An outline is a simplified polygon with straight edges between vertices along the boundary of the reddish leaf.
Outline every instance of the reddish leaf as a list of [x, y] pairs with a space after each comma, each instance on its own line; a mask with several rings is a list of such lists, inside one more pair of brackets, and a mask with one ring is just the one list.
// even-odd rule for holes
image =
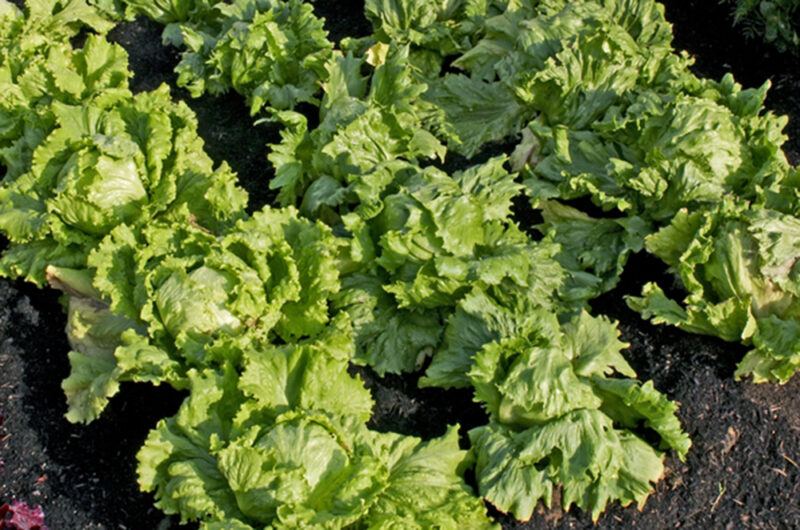
[[12, 501], [12, 504], [3, 504], [0, 508], [0, 530], [48, 530], [44, 522], [44, 514], [41, 506], [31, 507], [24, 502]]

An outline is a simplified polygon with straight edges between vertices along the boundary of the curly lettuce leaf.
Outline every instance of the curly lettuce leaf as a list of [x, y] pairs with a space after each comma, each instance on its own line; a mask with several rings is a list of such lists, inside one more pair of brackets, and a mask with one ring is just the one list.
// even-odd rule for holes
[[452, 38], [449, 34], [457, 23], [457, 16], [466, 2], [456, 0], [437, 4], [418, 0], [366, 0], [364, 12], [373, 25], [375, 38], [384, 42], [422, 45]]
[[405, 373], [417, 371], [426, 359], [433, 353], [440, 343], [442, 332], [441, 318], [437, 310], [404, 309], [397, 306], [389, 293], [383, 291], [381, 278], [362, 274], [353, 274], [342, 279], [342, 290], [334, 299], [335, 309], [347, 312], [352, 319], [355, 328], [356, 350], [353, 362], [369, 366], [382, 376], [387, 373]]
[[383, 209], [373, 222], [373, 229], [380, 251], [376, 263], [393, 276], [386, 290], [394, 295], [401, 307], [431, 308], [453, 305], [477, 282], [495, 286], [506, 279], [517, 285], [528, 286], [537, 247], [509, 219], [512, 198], [519, 192], [519, 187], [504, 167], [505, 157], [499, 157], [450, 176], [440, 171], [429, 168], [409, 177], [398, 192], [385, 197]]
[[299, 408], [307, 410], [319, 410], [353, 417], [365, 422], [370, 418], [373, 404], [372, 398], [359, 379], [343, 376], [353, 355], [352, 329], [347, 318], [338, 318], [323, 336], [299, 343], [261, 348], [256, 351], [249, 351], [244, 354], [244, 368], [238, 385], [243, 393], [252, 398], [261, 406], [268, 408], [278, 414]]
[[391, 44], [409, 45], [411, 51], [410, 58], [412, 63], [426, 79], [438, 76], [447, 57], [469, 49], [480, 32], [486, 19], [501, 12], [505, 7], [505, 2], [498, 1], [449, 0], [441, 2], [427, 2], [423, 0], [366, 0], [363, 13], [373, 26], [373, 35], [360, 39], [347, 39], [342, 45], [348, 48], [369, 47], [366, 53], [379, 54], [382, 48]]
[[339, 307], [351, 312], [357, 331], [357, 360], [368, 364], [380, 373], [410, 372], [420, 368], [432, 353], [436, 364], [442, 336], [442, 324], [461, 299], [477, 287], [521, 292], [547, 306], [554, 297], [563, 276], [562, 268], [553, 258], [558, 248], [547, 241], [535, 243], [510, 220], [512, 200], [521, 189], [505, 166], [505, 157], [498, 157], [450, 176], [434, 168], [419, 169], [405, 164], [390, 189], [397, 190], [381, 196], [379, 213], [371, 219], [367, 213], [357, 211], [343, 217], [344, 226], [350, 233], [348, 267], [352, 269], [345, 277], [345, 286], [338, 300]]
[[501, 141], [519, 133], [526, 122], [538, 115], [547, 123], [568, 125], [580, 128], [594, 121], [638, 84], [646, 84], [657, 74], [662, 60], [671, 52], [669, 27], [654, 2], [640, 3], [633, 16], [630, 6], [611, 2], [549, 2], [542, 6], [509, 4], [505, 12], [483, 21], [483, 37], [452, 63], [467, 74], [448, 74], [433, 82], [425, 98], [443, 108], [454, 133], [449, 147], [467, 156], [474, 156], [485, 143]]
[[366, 520], [370, 528], [406, 528], [416, 530], [431, 528], [454, 528], [463, 527], [479, 529], [498, 528], [487, 519], [484, 505], [466, 485], [461, 478], [466, 452], [459, 449], [458, 427], [449, 427], [443, 436], [423, 442], [417, 438], [389, 433], [377, 437], [376, 444], [382, 448], [380, 453], [390, 470], [388, 484], [371, 508]]
[[210, 16], [210, 12], [219, 4], [218, 0], [123, 0], [128, 14], [143, 15], [163, 24], [171, 24], [200, 19], [204, 16]]
[[522, 129], [531, 116], [531, 112], [513, 94], [513, 90], [501, 82], [488, 83], [462, 75], [451, 75], [431, 82], [425, 97], [443, 110], [454, 135], [448, 146], [453, 150], [467, 157], [473, 157], [486, 145], [492, 142], [500, 142]]
[[540, 200], [555, 197], [570, 199], [587, 196], [604, 209], [614, 209], [665, 225], [682, 208], [714, 205], [725, 195], [735, 195], [746, 201], [763, 202], [761, 189], [778, 187], [788, 178], [789, 166], [780, 147], [786, 140], [781, 131], [786, 120], [762, 111], [768, 83], [759, 89], [743, 90], [727, 75], [720, 83], [701, 82], [690, 77], [681, 81], [679, 88], [642, 88], [632, 92], [623, 103], [608, 110], [600, 121], [582, 129], [570, 128], [560, 123], [547, 126], [541, 118], [530, 125], [532, 140], [528, 140], [529, 157], [526, 183], [533, 197]]
[[93, 101], [102, 106], [129, 95], [127, 87], [130, 74], [127, 67], [127, 55], [121, 46], [110, 43], [100, 36], [89, 34], [81, 48], [75, 50], [69, 40], [77, 30], [70, 30], [68, 25], [58, 28], [51, 28], [40, 18], [23, 16], [20, 12], [12, 10], [15, 16], [0, 18], [0, 83], [0, 161], [6, 167], [5, 180], [10, 181], [29, 170], [34, 150], [56, 126], [52, 105], [54, 101], [71, 104]]
[[[64, 384], [70, 410], [67, 417], [72, 421], [89, 422], [97, 417], [123, 381], [166, 383], [180, 389], [186, 385], [187, 369], [242, 361], [242, 351], [280, 336], [286, 339], [330, 334], [328, 300], [338, 289], [338, 272], [333, 260], [339, 246], [326, 228], [296, 218], [295, 212], [264, 210], [219, 238], [183, 219], [183, 225], [155, 223], [137, 234], [128, 225], [117, 226], [89, 257], [90, 270], [77, 270], [47, 266], [47, 278], [51, 285], [69, 294], [67, 331], [73, 350], [69, 357], [74, 370]], [[350, 331], [336, 324], [339, 366], [350, 359]], [[354, 407], [369, 411], [369, 397], [351, 402]], [[352, 399], [356, 392], [349, 388], [345, 393]], [[314, 349], [302, 351], [311, 356]]]
[[92, 271], [48, 266], [46, 272], [47, 279], [50, 286], [65, 293], [67, 300], [67, 320], [66, 333], [72, 351], [68, 353], [71, 369], [70, 375], [61, 383], [67, 399], [68, 410], [65, 416], [69, 421], [87, 423], [97, 418], [106, 406], [110, 398], [118, 392], [120, 383], [124, 381], [147, 381], [157, 383], [164, 381], [177, 382], [181, 370], [176, 363], [168, 358], [148, 359], [148, 363], [141, 359], [124, 359], [121, 355], [122, 348], [131, 337], [138, 337], [145, 333], [144, 327], [128, 317], [113, 312], [92, 284]]
[[[24, 10], [5, 8], [4, 13], [12, 12], [18, 17], [24, 17], [27, 28], [34, 28], [43, 35], [48, 35], [55, 39], [68, 39], [77, 34], [81, 29], [88, 28], [99, 33], [104, 33], [113, 28], [114, 23], [95, 7], [91, 0], [26, 0]], [[12, 2], [4, 1], [7, 6]]]
[[484, 288], [475, 288], [462, 298], [449, 318], [446, 326], [443, 345], [435, 355], [419, 383], [423, 387], [435, 386], [445, 388], [470, 386], [468, 374], [476, 353], [485, 345], [496, 340], [512, 336], [531, 325], [529, 319], [536, 318], [537, 310], [544, 308], [551, 312], [559, 312], [563, 309], [556, 297], [563, 278], [564, 272], [553, 258], [557, 247], [541, 244], [532, 258], [533, 281], [524, 289], [502, 285]]

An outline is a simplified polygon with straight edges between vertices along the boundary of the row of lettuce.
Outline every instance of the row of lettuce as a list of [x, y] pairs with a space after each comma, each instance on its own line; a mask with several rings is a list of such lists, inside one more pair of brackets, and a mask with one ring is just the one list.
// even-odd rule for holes
[[[104, 38], [120, 6], [105, 2], [28, 0], [24, 10], [1, 0], [0, 13], [0, 159], [6, 171], [0, 192], [0, 228], [10, 242], [0, 261], [1, 274], [60, 290], [68, 321], [71, 373], [64, 383], [71, 422], [92, 422], [125, 381], [170, 385], [188, 394], [178, 413], [157, 423], [139, 453], [139, 482], [165, 512], [201, 522], [203, 528], [490, 528], [485, 506], [463, 479], [466, 469], [474, 469], [480, 495], [502, 511], [527, 520], [539, 502], [579, 506], [597, 518], [610, 501], [642, 504], [663, 472], [663, 450], [685, 456], [690, 444], [675, 415], [676, 407], [648, 383], [641, 383], [625, 360], [615, 323], [586, 313], [587, 295], [563, 261], [556, 232], [532, 239], [512, 220], [511, 200], [525, 192], [508, 157], [496, 157], [450, 175], [430, 162], [459, 147], [456, 134], [462, 124], [443, 111], [456, 108], [430, 100], [427, 80], [444, 61], [438, 50], [458, 51], [483, 38], [489, 23], [519, 7], [476, 2], [443, 14], [420, 2], [431, 31], [398, 21], [395, 3], [367, 3], [377, 33], [336, 50], [309, 5], [298, 2], [143, 2], [137, 7], [169, 24], [165, 36], [191, 47], [180, 64], [180, 81], [197, 94], [232, 86], [246, 95], [255, 114], [282, 121], [284, 137], [271, 153], [283, 206], [246, 214], [247, 196], [226, 164], [216, 167], [204, 151], [192, 110], [171, 98], [168, 87], [132, 95], [126, 51]], [[367, 428], [373, 402], [362, 381], [347, 371], [351, 363], [368, 365], [380, 374], [426, 370], [421, 385], [473, 388], [490, 422], [469, 432], [470, 452], [460, 449], [457, 425], [431, 441]], [[300, 102], [319, 105], [320, 121], [314, 128], [293, 107]]]
[[[166, 24], [164, 40], [183, 49], [177, 80], [195, 95], [235, 90], [247, 98], [255, 117], [283, 123], [282, 142], [271, 147], [269, 156], [278, 176], [270, 182], [283, 206], [296, 205], [304, 215], [357, 234], [363, 222], [376, 231], [374, 220], [387, 215], [383, 198], [417, 166], [440, 166], [449, 150], [471, 158], [493, 144], [508, 147], [509, 159], [503, 166], [521, 176], [525, 192], [545, 219], [539, 230], [561, 247], [557, 258], [568, 274], [558, 296], [577, 306], [615, 287], [629, 255], [644, 248], [666, 262], [679, 277], [687, 294], [680, 304], [653, 283], [628, 303], [649, 319], [752, 346], [736, 373], [760, 381], [787, 381], [800, 365], [800, 277], [799, 252], [800, 177], [782, 152], [786, 119], [763, 110], [769, 84], [745, 91], [728, 75], [718, 82], [696, 77], [690, 70], [691, 58], [672, 49], [672, 33], [660, 4], [651, 1], [601, 0], [575, 2], [520, 0], [453, 1], [438, 6], [410, 0], [366, 1], [365, 13], [375, 29], [371, 36], [344, 39], [336, 50], [309, 6], [301, 2], [175, 2], [168, 8], [130, 0], [132, 8]], [[429, 266], [416, 268], [379, 256], [382, 272], [402, 277], [403, 286], [390, 277], [391, 289], [403, 307], [430, 309], [440, 302], [427, 300], [443, 282]], [[588, 198], [604, 215], [589, 215], [563, 203]], [[295, 107], [301, 103], [319, 106], [314, 128]], [[460, 209], [467, 218], [447, 230], [481, 224], [474, 213]], [[519, 191], [498, 183], [491, 192], [494, 197], [518, 195]], [[382, 246], [396, 246], [395, 238], [387, 236]]]

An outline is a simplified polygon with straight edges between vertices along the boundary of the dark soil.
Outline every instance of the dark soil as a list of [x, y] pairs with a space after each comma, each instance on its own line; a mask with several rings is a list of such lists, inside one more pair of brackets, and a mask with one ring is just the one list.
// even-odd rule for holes
[[[685, 464], [669, 457], [667, 475], [641, 511], [614, 506], [599, 520], [597, 528], [800, 528], [800, 377], [783, 386], [733, 381], [733, 370], [744, 349], [738, 345], [649, 325], [625, 307], [622, 295], [638, 293], [644, 281], [668, 279], [661, 263], [643, 255], [633, 257], [618, 289], [595, 302], [594, 310], [619, 319], [624, 338], [632, 344], [628, 357], [643, 379], [654, 379], [656, 386], [681, 404], [680, 417], [695, 443]], [[0, 502], [16, 499], [43, 506], [50, 529], [179, 529], [177, 522], [154, 509], [151, 496], [137, 492], [134, 454], [158, 419], [176, 411], [182, 396], [176, 392], [147, 385], [125, 385], [100, 419], [88, 426], [72, 426], [63, 417], [65, 405], [59, 382], [67, 376], [65, 318], [54, 293], [19, 283], [0, 282]], [[730, 26], [726, 9], [713, 0], [669, 0], [667, 16], [675, 25], [677, 47], [688, 49], [697, 57], [696, 71], [716, 79], [729, 70], [746, 86], [757, 86], [770, 77], [774, 82], [767, 105], [776, 112], [790, 115], [788, 154], [796, 163], [800, 157], [800, 85], [798, 61], [757, 42], [744, 42]], [[226, 160], [238, 173], [251, 194], [253, 210], [272, 200], [267, 184], [271, 175], [265, 157], [265, 144], [278, 140], [277, 129], [266, 124], [255, 128], [240, 97], [227, 95], [191, 100], [183, 90], [173, 92], [196, 110], [208, 151], [218, 164]], [[484, 422], [484, 415], [466, 392], [419, 391], [411, 378], [391, 377], [380, 379], [364, 369], [359, 370], [378, 401], [371, 427], [428, 437], [443, 434], [446, 425], [458, 422], [466, 429]], [[174, 85], [172, 69], [179, 55], [160, 44], [160, 28], [149, 21], [122, 24], [111, 36], [130, 51], [135, 90], [149, 90], [164, 82]], [[578, 512], [541, 511], [526, 525], [498, 515], [506, 529], [592, 528], [590, 518]], [[333, 37], [365, 33], [369, 29], [358, 8], [343, 14], [338, 3], [319, 1], [317, 7], [327, 18]]]

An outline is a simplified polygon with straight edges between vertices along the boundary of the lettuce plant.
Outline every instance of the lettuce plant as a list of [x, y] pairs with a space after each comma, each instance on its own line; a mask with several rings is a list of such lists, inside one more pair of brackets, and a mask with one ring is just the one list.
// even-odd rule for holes
[[178, 85], [187, 88], [195, 98], [207, 92], [217, 94], [233, 89], [247, 98], [252, 114], [258, 114], [262, 109], [279, 110], [293, 109], [298, 103], [316, 103], [326, 64], [334, 46], [328, 39], [321, 20], [314, 15], [311, 5], [299, 0], [238, 0], [234, 2], [178, 1], [163, 4], [137, 1], [128, 1], [130, 13], [142, 13], [169, 24], [164, 33], [164, 41], [184, 49], [178, 68]]
[[565, 511], [573, 504], [591, 513], [595, 521], [610, 500], [618, 500], [624, 505], [635, 501], [641, 506], [649, 495], [651, 487], [663, 474], [663, 456], [634, 431], [638, 428], [657, 433], [662, 449], [673, 448], [682, 459], [691, 445], [675, 415], [676, 406], [654, 388], [652, 382], [641, 384], [620, 352], [627, 344], [619, 342], [617, 329], [611, 322], [582, 313], [562, 326], [550, 311], [532, 310], [505, 336], [483, 346], [475, 355], [473, 366], [467, 373], [475, 389], [477, 400], [483, 403], [491, 418], [489, 425], [472, 430], [469, 434], [477, 460], [476, 475], [481, 494], [501, 511], [510, 512], [519, 520], [528, 520], [539, 500], [551, 507], [554, 488], [561, 488], [561, 502]]
[[381, 63], [376, 63], [371, 77], [367, 80], [359, 72], [368, 64], [367, 60], [349, 55], [335, 55], [326, 66], [328, 75], [319, 112], [320, 125], [310, 131], [306, 117], [296, 112], [283, 112], [276, 115], [285, 127], [281, 133], [281, 142], [273, 147], [268, 157], [276, 169], [276, 177], [269, 184], [271, 188], [279, 190], [278, 199], [284, 205], [299, 204], [304, 214], [332, 221], [328, 212], [343, 209], [379, 210], [380, 196], [408, 162], [414, 163], [444, 157], [445, 147], [426, 128], [440, 122], [441, 116], [431, 105], [420, 104], [420, 96], [427, 88], [413, 75], [409, 62], [409, 47], [390, 48]]
[[155, 490], [159, 506], [168, 513], [180, 513], [184, 519], [201, 519], [205, 528], [295, 528], [302, 525], [323, 528], [367, 527], [454, 528], [466, 523], [470, 528], [493, 528], [480, 501], [471, 495], [461, 477], [466, 453], [458, 448], [456, 429], [450, 428], [445, 436], [424, 442], [416, 438], [367, 430], [365, 426], [372, 404], [368, 391], [346, 372], [348, 356], [346, 330], [336, 329], [315, 340], [276, 347], [243, 350], [244, 369], [240, 376], [232, 369], [189, 373], [192, 391], [176, 416], [160, 422], [149, 436], [139, 454], [139, 480], [144, 490]]
[[632, 88], [652, 83], [661, 74], [662, 64], [671, 53], [669, 28], [655, 2], [607, 2], [582, 1], [578, 2], [523, 2], [509, 5], [507, 10], [485, 20], [482, 38], [456, 58], [452, 65], [465, 73], [452, 73], [430, 80], [426, 98], [443, 108], [455, 133], [450, 147], [471, 157], [487, 142], [504, 140], [517, 133], [538, 114], [547, 125], [564, 125], [579, 129], [597, 119]]
[[642, 297], [629, 298], [629, 305], [657, 323], [668, 323], [692, 332], [713, 335], [729, 341], [741, 341], [752, 347], [738, 366], [736, 377], [751, 376], [756, 381], [788, 381], [800, 366], [800, 298], [800, 268], [797, 257], [800, 253], [800, 218], [773, 210], [723, 203], [714, 209], [679, 212], [670, 224], [646, 239], [647, 249], [670, 265], [688, 289], [682, 305], [670, 299], [658, 285], [652, 283], [645, 286]]
[[127, 95], [127, 81], [131, 74], [127, 68], [127, 54], [121, 47], [111, 44], [95, 34], [89, 33], [81, 49], [74, 49], [69, 41], [81, 31], [90, 29], [100, 32], [110, 29], [113, 25], [82, 0], [50, 2], [30, 2], [24, 12], [10, 2], [3, 0], [0, 4], [0, 161], [5, 167], [5, 180], [14, 179], [29, 169], [34, 148], [56, 127], [51, 103], [58, 102], [73, 105]]
[[[533, 191], [527, 166], [537, 159], [539, 141], [526, 125], [538, 118], [548, 126], [587, 127], [643, 86], [679, 84], [673, 72], [689, 65], [687, 59], [671, 55], [669, 28], [655, 2], [637, 6], [614, 2], [487, 4], [482, 7], [456, 3], [441, 9], [410, 2], [368, 2], [366, 13], [376, 27], [376, 35], [343, 43], [343, 52], [332, 51], [317, 74], [321, 97], [306, 100], [319, 106], [318, 126], [297, 110], [282, 110], [275, 115], [285, 128], [269, 156], [277, 174], [270, 186], [279, 190], [279, 202], [330, 225], [340, 238], [340, 291], [331, 293], [332, 309], [352, 320], [354, 348], [351, 360], [382, 373], [413, 372], [428, 364], [422, 386], [475, 387], [476, 399], [486, 404], [492, 423], [471, 435], [481, 493], [498, 507], [526, 519], [538, 501], [550, 503], [553, 487], [568, 489], [565, 506], [575, 503], [597, 516], [611, 500], [643, 502], [662, 470], [662, 454], [639, 435], [649, 429], [661, 435], [660, 449], [675, 448], [683, 457], [689, 445], [675, 416], [675, 406], [648, 384], [640, 384], [621, 355], [614, 325], [580, 312], [587, 300], [614, 285], [629, 253], [641, 249], [646, 235], [654, 230], [648, 217], [598, 221], [596, 230], [616, 241], [604, 254], [585, 247], [586, 241], [569, 233], [574, 225], [592, 233], [594, 220], [552, 203], [542, 228], [547, 237], [536, 242], [512, 221], [511, 201], [525, 191], [515, 172], [523, 169]], [[147, 472], [146, 488], [156, 490], [166, 508], [190, 518], [234, 519], [248, 525], [286, 525], [289, 515], [307, 513], [298, 503], [287, 509], [263, 499], [264, 512], [256, 512], [249, 495], [256, 483], [243, 487], [222, 467], [205, 470], [215, 478], [191, 483], [216, 485], [213, 492], [232, 490], [234, 496], [193, 505], [174, 498], [178, 480], [197, 473], [159, 453], [168, 462], [159, 469], [186, 469], [173, 476]], [[172, 41], [189, 48], [220, 43], [213, 35], [237, 35], [242, 44], [260, 31], [255, 16], [238, 16], [236, 30], [218, 30], [232, 20], [222, 12], [215, 18], [202, 9], [164, 34], [189, 36], [186, 28], [214, 28], [192, 42]], [[497, 495], [520, 485], [507, 476], [494, 476], [496, 451], [484, 443], [491, 434], [502, 439], [517, 436], [518, 444], [504, 453], [514, 463], [521, 443], [544, 448], [533, 466], [511, 474], [537, 484], [537, 491], [521, 488], [513, 499]], [[445, 143], [471, 156], [489, 141], [501, 140], [525, 129], [526, 138], [511, 160], [501, 156], [453, 174], [425, 164], [446, 159]], [[227, 439], [201, 449], [219, 462], [226, 444], [245, 445], [249, 454], [276, 454], [252, 440], [268, 440], [271, 427], [265, 420], [247, 442]], [[439, 75], [444, 54], [463, 53], [454, 64], [471, 75]], [[201, 53], [192, 67], [201, 83], [216, 83], [219, 74], [203, 70], [208, 62]], [[562, 466], [549, 456], [562, 441], [575, 460]], [[269, 471], [293, 456], [285, 455], [257, 465], [266, 481], [274, 481]], [[336, 527], [359, 520], [334, 518], [323, 495], [319, 514]], [[248, 363], [250, 351], [236, 340], [237, 353], [219, 362]], [[156, 440], [168, 440], [191, 427], [173, 422]], [[588, 57], [597, 58], [584, 78], [569, 76]], [[603, 449], [596, 461], [586, 463], [586, 445]], [[287, 417], [294, 431], [306, 429], [297, 412]], [[253, 103], [254, 87], [233, 87]], [[266, 63], [295, 48], [289, 47], [264, 59]], [[295, 50], [294, 62], [301, 65], [307, 56]], [[372, 486], [358, 494], [370, 503]], [[215, 356], [216, 347], [203, 346], [205, 355]], [[574, 401], [557, 402], [575, 389]], [[291, 335], [284, 341], [315, 340]], [[344, 517], [354, 517], [343, 500]], [[524, 403], [542, 411], [526, 413]], [[337, 431], [325, 418], [328, 434]], [[586, 29], [573, 37], [575, 27]]]
[[88, 257], [88, 269], [80, 270], [48, 267], [49, 284], [67, 294], [72, 372], [63, 385], [70, 408], [68, 418], [73, 421], [92, 421], [104, 408], [108, 399], [118, 391], [120, 381], [167, 383], [178, 388], [185, 388], [187, 370], [237, 362], [241, 344], [265, 344], [275, 340], [290, 340], [318, 335], [329, 322], [328, 298], [339, 289], [337, 260], [338, 244], [327, 228], [297, 218], [295, 212], [265, 209], [218, 237], [187, 217], [177, 222], [155, 222], [137, 232], [128, 225], [117, 226]]
[[41, 285], [47, 264], [81, 269], [85, 266], [87, 255], [108, 233], [121, 224], [140, 226], [158, 218], [177, 220], [189, 215], [200, 225], [210, 230], [218, 230], [242, 215], [247, 194], [237, 187], [233, 174], [225, 164], [214, 170], [211, 159], [202, 152], [202, 139], [197, 135], [197, 120], [186, 105], [172, 103], [165, 85], [160, 90], [131, 97], [104, 94], [101, 101], [79, 105], [52, 104], [56, 127], [35, 149], [30, 169], [13, 179], [7, 178], [0, 190], [0, 226], [12, 243], [0, 262], [0, 267], [6, 276], [23, 277]]

